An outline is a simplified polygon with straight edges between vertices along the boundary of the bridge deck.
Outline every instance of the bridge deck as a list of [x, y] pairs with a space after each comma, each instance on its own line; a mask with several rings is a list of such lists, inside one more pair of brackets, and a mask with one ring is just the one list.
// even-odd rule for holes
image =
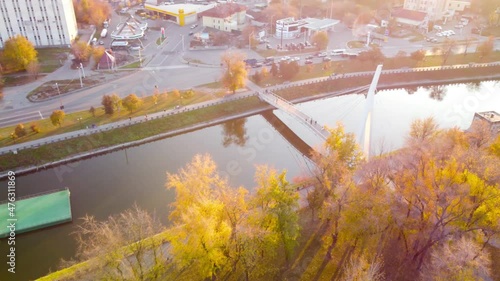
[[279, 96], [278, 96], [271, 92], [264, 93], [259, 91], [259, 96], [262, 100], [279, 109], [280, 109], [298, 119], [309, 128], [318, 136], [323, 140], [326, 140], [329, 134], [323, 126], [319, 124], [309, 116], [301, 111], [294, 105], [288, 101]]

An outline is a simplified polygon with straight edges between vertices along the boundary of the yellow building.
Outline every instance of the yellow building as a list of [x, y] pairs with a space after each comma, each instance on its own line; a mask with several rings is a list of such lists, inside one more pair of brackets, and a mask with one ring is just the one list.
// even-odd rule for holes
[[152, 12], [160, 18], [172, 21], [176, 23], [181, 26], [191, 24], [196, 22], [198, 18], [198, 14], [215, 7], [216, 4], [214, 3], [208, 5], [186, 4], [173, 4], [169, 5], [164, 3], [157, 5], [155, 4], [145, 3], [145, 9]]

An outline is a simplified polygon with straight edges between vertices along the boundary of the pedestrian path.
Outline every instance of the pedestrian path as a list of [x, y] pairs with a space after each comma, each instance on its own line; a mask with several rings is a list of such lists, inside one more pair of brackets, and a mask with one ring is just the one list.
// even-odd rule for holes
[[145, 122], [159, 118], [205, 107], [254, 96], [256, 94], [246, 90], [245, 92], [237, 93], [229, 97], [225, 97], [203, 102], [174, 109], [162, 111], [155, 113], [137, 117], [131, 117], [128, 119], [79, 130], [35, 140], [0, 148], [0, 155], [11, 153], [17, 153], [19, 150], [31, 148], [36, 148], [43, 145], [79, 137], [86, 136], [101, 132], [132, 125]]

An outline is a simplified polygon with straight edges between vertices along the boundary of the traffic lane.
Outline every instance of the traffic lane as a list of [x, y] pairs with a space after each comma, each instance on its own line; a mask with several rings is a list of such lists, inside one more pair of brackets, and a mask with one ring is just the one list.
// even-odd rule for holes
[[[33, 103], [23, 108], [11, 110], [7, 112], [0, 112], [0, 121], [3, 121], [2, 126], [14, 125], [19, 123], [18, 120], [29, 121], [35, 121], [40, 119], [33, 113], [40, 111], [44, 117], [48, 116], [62, 104], [66, 113], [90, 109], [91, 106], [100, 107], [103, 95], [110, 95], [116, 92], [121, 98], [133, 93], [141, 97], [153, 94], [156, 85], [161, 92], [166, 90], [170, 91], [174, 89], [188, 89], [194, 87], [193, 80], [199, 85], [215, 82], [221, 77], [222, 73], [220, 69], [216, 68], [188, 67], [184, 69], [149, 71], [141, 71], [134, 75], [121, 78], [112, 82], [101, 85], [75, 93], [61, 96], [61, 97], [37, 103]], [[11, 118], [20, 115], [20, 119], [1, 119], [4, 118]]]

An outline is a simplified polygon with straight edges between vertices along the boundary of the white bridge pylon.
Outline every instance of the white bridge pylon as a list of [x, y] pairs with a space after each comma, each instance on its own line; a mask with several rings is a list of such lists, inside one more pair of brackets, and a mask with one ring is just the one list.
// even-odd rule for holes
[[382, 70], [383, 65], [378, 65], [368, 91], [367, 96], [367, 100], [365, 109], [364, 124], [360, 139], [360, 144], [363, 150], [365, 156], [367, 160], [369, 159], [370, 151], [371, 136], [372, 126], [372, 121], [374, 101], [374, 96]]

